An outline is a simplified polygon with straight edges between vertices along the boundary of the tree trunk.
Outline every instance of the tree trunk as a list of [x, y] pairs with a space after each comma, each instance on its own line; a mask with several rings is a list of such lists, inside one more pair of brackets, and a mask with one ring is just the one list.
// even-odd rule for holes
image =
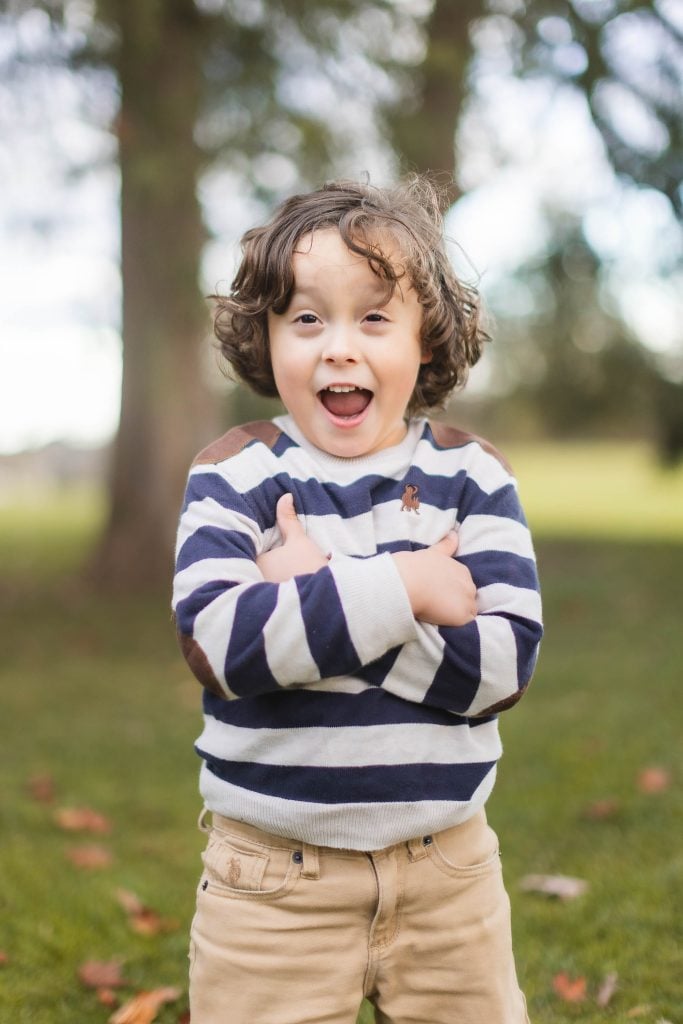
[[411, 110], [398, 112], [390, 117], [390, 131], [394, 145], [401, 158], [404, 170], [433, 174], [445, 186], [450, 202], [454, 201], [460, 193], [456, 178], [455, 132], [468, 91], [467, 75], [472, 54], [469, 27], [471, 22], [485, 13], [483, 0], [436, 0], [426, 25], [427, 49], [425, 59], [418, 75], [416, 102]]
[[121, 33], [117, 67], [121, 89], [119, 152], [121, 179], [121, 230], [123, 369], [121, 417], [111, 466], [109, 519], [91, 565], [91, 578], [100, 588], [153, 587], [171, 580], [174, 533], [186, 475], [192, 455], [207, 441], [213, 426], [210, 401], [201, 375], [201, 349], [207, 336], [208, 312], [199, 291], [198, 277], [204, 230], [196, 190], [202, 159], [193, 139], [201, 91], [201, 21], [192, 0], [158, 3], [109, 2]]

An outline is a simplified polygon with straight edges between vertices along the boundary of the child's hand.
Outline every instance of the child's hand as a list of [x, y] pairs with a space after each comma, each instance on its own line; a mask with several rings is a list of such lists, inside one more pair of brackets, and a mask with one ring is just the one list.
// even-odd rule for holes
[[415, 618], [439, 626], [462, 626], [473, 620], [477, 616], [476, 588], [468, 569], [453, 558], [458, 546], [458, 534], [452, 530], [437, 544], [419, 551], [411, 552], [397, 552], [393, 556], [407, 592]]
[[283, 541], [281, 545], [266, 552], [257, 557], [256, 563], [267, 582], [277, 583], [288, 581], [296, 575], [313, 573], [328, 564], [328, 560], [318, 546], [307, 536], [296, 515], [292, 494], [285, 494], [278, 501], [276, 508], [276, 519]]

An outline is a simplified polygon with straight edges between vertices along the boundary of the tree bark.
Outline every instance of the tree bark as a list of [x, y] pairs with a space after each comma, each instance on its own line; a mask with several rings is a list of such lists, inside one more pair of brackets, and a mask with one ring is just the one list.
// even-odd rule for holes
[[201, 94], [201, 21], [192, 0], [175, 0], [171, 3], [132, 3], [127, 0], [110, 0], [112, 19], [121, 32], [117, 69], [122, 92], [118, 131], [121, 184], [121, 229], [123, 372], [121, 415], [111, 466], [109, 518], [90, 567], [90, 576], [100, 588], [151, 587], [170, 582], [175, 527], [191, 455], [207, 442], [214, 424], [209, 397], [201, 373], [201, 349], [208, 332], [208, 312], [199, 291], [198, 271], [205, 234], [196, 191], [202, 159], [193, 139]]
[[460, 193], [457, 183], [457, 163], [455, 149], [455, 132], [468, 91], [467, 75], [473, 51], [469, 30], [470, 23], [485, 13], [483, 0], [436, 0], [426, 26], [426, 53], [424, 62], [416, 77], [416, 95], [414, 104], [390, 117], [390, 134], [405, 171], [433, 174], [444, 185], [449, 201], [453, 202]]

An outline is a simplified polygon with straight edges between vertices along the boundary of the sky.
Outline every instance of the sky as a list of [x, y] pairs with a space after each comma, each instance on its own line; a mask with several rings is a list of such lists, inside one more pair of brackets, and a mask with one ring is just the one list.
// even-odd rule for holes
[[[11, 146], [0, 146], [0, 443], [0, 453], [9, 453], [60, 440], [87, 447], [108, 442], [117, 428], [121, 376], [121, 345], [118, 331], [120, 296], [118, 265], [118, 177], [110, 162], [114, 147], [110, 138], [83, 123], [78, 112], [78, 92], [66, 75], [50, 83], [48, 119], [43, 109], [24, 118]], [[491, 77], [481, 86], [481, 108], [466, 119], [458, 138], [462, 176], [470, 191], [445, 217], [455, 266], [469, 277], [475, 267], [483, 295], [529, 257], [542, 254], [548, 236], [541, 208], [549, 203], [582, 216], [588, 240], [609, 263], [611, 288], [623, 315], [645, 344], [671, 360], [683, 357], [683, 301], [681, 283], [665, 279], [661, 271], [681, 256], [681, 244], [667, 201], [654, 192], [625, 187], [615, 180], [581, 99], [566, 91], [549, 92], [543, 85]], [[215, 173], [205, 180], [201, 192], [206, 218], [215, 235], [205, 254], [202, 283], [207, 293], [231, 279], [238, 236], [260, 215], [232, 179]], [[493, 165], [477, 138], [488, 130], [496, 132], [497, 148], [507, 154], [504, 165]], [[386, 162], [366, 151], [356, 173], [369, 171], [374, 181], [386, 174]], [[64, 177], [65, 158], [97, 165], [88, 172]], [[471, 388], [486, 386], [486, 366], [472, 374]], [[263, 172], [287, 174], [286, 164]], [[110, 100], [103, 94], [101, 115]]]

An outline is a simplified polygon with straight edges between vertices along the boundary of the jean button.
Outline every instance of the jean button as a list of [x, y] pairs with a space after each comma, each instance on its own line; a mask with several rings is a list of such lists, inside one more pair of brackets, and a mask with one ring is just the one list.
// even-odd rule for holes
[[297, 850], [293, 852], [292, 857], [293, 862], [299, 864], [303, 863], [303, 856], [302, 852]]
[[424, 846], [428, 846], [432, 844], [433, 842], [433, 837], [430, 835], [426, 835], [423, 839], [423, 844]]

